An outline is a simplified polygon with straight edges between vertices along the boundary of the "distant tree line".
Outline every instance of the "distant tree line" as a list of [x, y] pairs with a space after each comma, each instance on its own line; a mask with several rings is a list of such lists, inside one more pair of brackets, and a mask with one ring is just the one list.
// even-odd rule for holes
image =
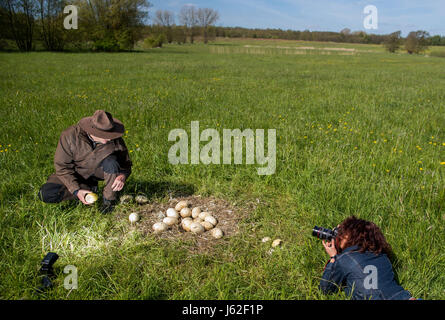
[[[87, 50], [112, 51], [131, 50], [139, 40], [144, 47], [160, 47], [165, 43], [194, 43], [198, 38], [206, 44], [217, 37], [234, 38], [252, 38], [339, 42], [348, 43], [382, 44], [391, 52], [395, 52], [404, 46], [408, 53], [421, 53], [430, 45], [445, 45], [445, 37], [439, 35], [431, 36], [425, 31], [411, 32], [406, 38], [402, 38], [400, 31], [385, 35], [368, 34], [362, 31], [352, 31], [346, 28], [338, 32], [304, 31], [215, 26], [220, 14], [215, 10], [208, 8], [197, 8], [191, 5], [183, 5], [178, 15], [168, 10], [157, 10], [151, 18], [152, 23], [148, 24], [149, 10], [153, 5], [147, 0], [0, 0], [0, 50], [12, 42], [20, 51], [28, 51], [39, 49], [55, 51], [70, 50]], [[68, 4], [75, 5], [78, 9], [78, 29], [64, 29], [64, 20], [67, 15], [63, 10]]]
[[[356, 31], [352, 32], [350, 29], [346, 28], [339, 32], [313, 31], [306, 30], [302, 31], [275, 29], [251, 29], [239, 27], [215, 27], [215, 36], [219, 37], [240, 38], [252, 38], [275, 39], [300, 40], [309, 41], [326, 41], [348, 43], [379, 44], [384, 44], [394, 34], [381, 35], [373, 34], [369, 34], [363, 31]], [[436, 35], [431, 37], [424, 31], [416, 31], [419, 32], [424, 32], [425, 44], [430, 45], [445, 46], [445, 36]], [[399, 39], [404, 40], [399, 35]]]
[[214, 25], [219, 18], [219, 13], [215, 10], [208, 8], [197, 8], [191, 5], [184, 5], [178, 15], [178, 26], [176, 22], [175, 14], [168, 10], [156, 10], [153, 24], [145, 27], [144, 29], [147, 35], [152, 35], [145, 39], [144, 44], [150, 47], [160, 47], [165, 42], [171, 43], [174, 42], [181, 44], [188, 41], [193, 44], [197, 36], [202, 37], [203, 42], [207, 43], [215, 38], [215, 29]]

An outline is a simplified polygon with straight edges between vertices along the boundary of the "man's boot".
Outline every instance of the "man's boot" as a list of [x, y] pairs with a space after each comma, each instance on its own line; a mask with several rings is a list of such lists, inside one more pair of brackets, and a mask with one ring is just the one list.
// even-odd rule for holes
[[115, 204], [116, 201], [112, 200], [110, 200], [103, 198], [103, 203], [101, 208], [100, 211], [103, 214], [111, 213], [114, 210]]

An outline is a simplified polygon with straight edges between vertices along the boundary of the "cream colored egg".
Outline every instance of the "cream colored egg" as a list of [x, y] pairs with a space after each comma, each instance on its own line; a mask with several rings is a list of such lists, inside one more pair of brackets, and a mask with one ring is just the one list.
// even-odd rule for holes
[[193, 222], [195, 222], [200, 223], [204, 221], [205, 220], [201, 219], [199, 217], [194, 219], [193, 218]]
[[194, 221], [190, 218], [186, 218], [182, 220], [181, 225], [184, 230], [188, 232], [192, 231], [191, 230], [190, 227], [193, 222]]
[[182, 208], [180, 212], [181, 217], [186, 218], [186, 217], [190, 217], [192, 214], [191, 209], [187, 207], [183, 208]]
[[173, 217], [179, 219], [179, 215], [177, 211], [173, 208], [169, 208], [168, 210], [167, 208], [166, 215], [168, 217]]
[[176, 212], [177, 211], [182, 211], [180, 210], [188, 206], [188, 201], [182, 200], [184, 201], [179, 201], [175, 207]]
[[212, 215], [208, 212], [204, 212], [206, 211], [199, 213], [198, 217], [202, 220], [205, 220], [205, 217], [209, 215]]
[[138, 213], [136, 212], [134, 212], [130, 214], [129, 217], [129, 221], [132, 223], [139, 221], [140, 217]]
[[215, 226], [211, 223], [206, 221], [202, 221], [201, 224], [207, 231], [213, 229], [214, 227]]
[[269, 237], [264, 237], [262, 240], [263, 243], [270, 241], [272, 239]]
[[272, 247], [276, 247], [281, 245], [282, 244], [282, 240], [280, 239], [275, 239], [272, 244]]
[[205, 217], [204, 221], [211, 223], [214, 226], [216, 226], [217, 222], [216, 218], [212, 217], [214, 216], [209, 215]]
[[195, 233], [196, 234], [202, 234], [205, 230], [203, 226], [200, 223], [194, 222], [190, 225], [191, 232]]
[[148, 203], [149, 201], [147, 197], [143, 195], [139, 195], [135, 197], [135, 200], [137, 203], [142, 205]]
[[223, 237], [223, 231], [219, 228], [215, 228], [210, 231], [212, 236], [216, 239], [219, 239]]
[[168, 229], [168, 225], [163, 222], [158, 222], [154, 224], [153, 225], [152, 227], [155, 233], [160, 233], [166, 231]]
[[200, 207], [196, 207], [194, 208], [193, 208], [192, 212], [192, 216], [193, 218], [197, 218], [201, 212], [201, 208]]
[[174, 217], [165, 217], [163, 220], [163, 221], [166, 225], [170, 226], [174, 225], [178, 223], [178, 219]]
[[92, 193], [88, 193], [85, 197], [85, 201], [90, 204], [94, 203], [98, 198], [97, 194], [90, 192]]

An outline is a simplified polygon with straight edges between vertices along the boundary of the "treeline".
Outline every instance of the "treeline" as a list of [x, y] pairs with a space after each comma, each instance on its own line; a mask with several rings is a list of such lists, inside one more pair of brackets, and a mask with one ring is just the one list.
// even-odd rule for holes
[[[153, 6], [146, 0], [17, 0], [0, 0], [0, 49], [8, 49], [10, 42], [14, 42], [20, 51], [29, 51], [40, 49], [53, 51], [74, 50], [115, 51], [132, 50], [137, 42], [142, 40], [145, 47], [159, 47], [165, 42], [185, 43], [187, 41], [194, 42], [195, 37], [201, 36], [205, 43], [214, 38], [213, 26], [219, 18], [218, 12], [208, 8], [197, 8], [193, 6], [184, 6], [178, 16], [179, 25], [177, 25], [175, 15], [169, 11], [158, 10], [155, 15], [153, 24], [147, 25], [149, 9]], [[74, 6], [75, 12], [68, 10]], [[69, 27], [67, 28], [67, 18]]]
[[145, 27], [144, 30], [147, 36], [144, 41], [144, 47], [161, 47], [164, 42], [172, 43], [173, 42], [181, 44], [187, 42], [194, 43], [196, 37], [200, 35], [205, 43], [215, 38], [215, 29], [214, 25], [219, 18], [219, 13], [215, 10], [208, 8], [197, 8], [191, 5], [184, 5], [176, 18], [174, 13], [168, 10], [157, 10], [155, 13], [153, 24]]
[[[103, 50], [108, 51], [129, 50], [133, 48], [134, 44], [141, 36], [151, 4], [146, 0], [74, 0], [69, 1], [63, 0], [0, 0], [0, 49], [8, 45], [8, 41], [14, 41], [19, 50], [24, 51], [36, 50], [36, 44], [46, 50], [57, 51], [69, 49], [84, 50]], [[65, 11], [69, 5], [75, 6], [76, 11]], [[70, 28], [66, 27], [66, 19], [71, 16]]]
[[253, 38], [276, 39], [296, 40], [313, 41], [323, 41], [355, 43], [365, 43], [380, 44], [385, 41], [385, 35], [368, 34], [362, 31], [351, 32], [349, 29], [345, 29], [340, 32], [314, 31], [306, 30], [302, 31], [275, 29], [250, 29], [238, 27], [216, 27], [216, 36], [235, 38]]
[[[139, 40], [144, 47], [160, 47], [165, 43], [194, 43], [198, 37], [205, 43], [218, 37], [231, 38], [253, 38], [340, 42], [345, 43], [384, 44], [391, 53], [399, 50], [403, 44], [409, 53], [421, 53], [428, 45], [445, 45], [445, 37], [439, 35], [431, 36], [425, 31], [411, 32], [406, 38], [402, 38], [400, 31], [386, 35], [369, 34], [362, 31], [353, 32], [347, 28], [337, 32], [283, 30], [279, 29], [253, 29], [238, 27], [228, 27], [214, 26], [220, 17], [216, 10], [188, 5], [183, 6], [177, 15], [167, 10], [157, 10], [151, 18], [152, 24], [148, 24], [151, 4], [148, 0], [0, 0], [0, 50], [10, 48], [13, 42], [20, 51], [28, 51], [39, 49], [54, 51], [71, 50], [84, 50], [113, 51], [132, 50]], [[65, 9], [71, 5], [77, 7], [77, 19], [71, 18], [71, 28], [66, 28], [66, 21], [73, 12]]]
[[[384, 44], [392, 37], [394, 33], [384, 35], [370, 34], [363, 31], [356, 31], [352, 32], [350, 29], [346, 28], [338, 32], [311, 31], [307, 30], [302, 31], [275, 29], [250, 29], [239, 27], [215, 27], [214, 33], [216, 37], [243, 38], [283, 39], [290, 40], [319, 41], [326, 41], [346, 43], [380, 44]], [[425, 40], [425, 45], [441, 46], [445, 46], [445, 36], [436, 35], [431, 37], [426, 31], [416, 31], [412, 32], [405, 38], [400, 37], [400, 31], [398, 31], [398, 37], [402, 43], [415, 33], [422, 33], [421, 37]]]

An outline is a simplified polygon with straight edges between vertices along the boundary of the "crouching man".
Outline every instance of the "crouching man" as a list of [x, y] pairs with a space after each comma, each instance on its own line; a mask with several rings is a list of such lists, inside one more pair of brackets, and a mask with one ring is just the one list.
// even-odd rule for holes
[[111, 114], [102, 110], [97, 110], [92, 117], [83, 118], [76, 124], [63, 131], [59, 140], [54, 159], [55, 171], [41, 188], [39, 192], [39, 199], [47, 203], [56, 203], [67, 200], [79, 200], [86, 205], [85, 196], [90, 192], [98, 192], [98, 181], [104, 180], [103, 201], [101, 212], [106, 213], [111, 212], [114, 208], [118, 192], [122, 190], [131, 172], [132, 163], [122, 136], [125, 130], [122, 122], [113, 118]]

